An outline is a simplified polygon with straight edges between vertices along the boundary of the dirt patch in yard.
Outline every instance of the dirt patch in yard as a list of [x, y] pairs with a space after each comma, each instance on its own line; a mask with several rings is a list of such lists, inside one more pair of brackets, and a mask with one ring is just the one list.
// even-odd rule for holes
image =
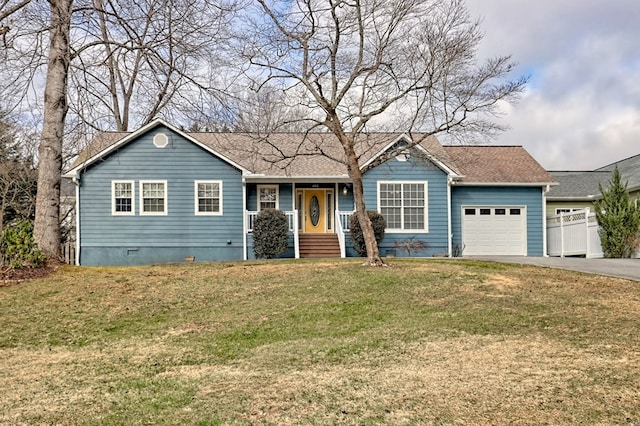
[[14, 268], [0, 269], [0, 287], [4, 287], [19, 284], [25, 281], [44, 278], [51, 274], [56, 269], [50, 265], [37, 268]]

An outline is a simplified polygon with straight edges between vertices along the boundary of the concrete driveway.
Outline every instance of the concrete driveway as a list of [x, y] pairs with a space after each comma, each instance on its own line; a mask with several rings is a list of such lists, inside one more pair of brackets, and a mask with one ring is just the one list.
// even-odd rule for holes
[[623, 278], [640, 282], [640, 259], [593, 259], [570, 257], [530, 257], [508, 256], [474, 256], [473, 259], [484, 260], [506, 263], [512, 263], [547, 267], [570, 270], [614, 277]]

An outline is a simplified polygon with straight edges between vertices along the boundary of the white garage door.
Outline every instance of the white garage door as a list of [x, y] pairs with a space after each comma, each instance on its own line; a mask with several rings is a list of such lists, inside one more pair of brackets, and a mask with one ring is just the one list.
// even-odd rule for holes
[[521, 206], [490, 206], [485, 207], [475, 206], [462, 206], [462, 227], [463, 255], [526, 255], [526, 209]]

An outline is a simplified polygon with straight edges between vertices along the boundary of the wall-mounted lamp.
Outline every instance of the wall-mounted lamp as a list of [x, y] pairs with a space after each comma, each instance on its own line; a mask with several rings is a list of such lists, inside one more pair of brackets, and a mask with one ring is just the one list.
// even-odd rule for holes
[[349, 188], [350, 184], [345, 184], [343, 185], [342, 194], [346, 196], [349, 192]]

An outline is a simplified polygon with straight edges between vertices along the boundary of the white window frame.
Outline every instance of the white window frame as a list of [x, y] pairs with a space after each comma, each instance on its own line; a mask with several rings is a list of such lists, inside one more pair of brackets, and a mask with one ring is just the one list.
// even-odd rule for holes
[[[132, 180], [113, 180], [111, 183], [111, 192], [112, 216], [131, 216], [135, 215], [135, 182]], [[131, 188], [131, 212], [116, 211], [116, 195], [115, 190], [116, 184], [129, 184]]]
[[[377, 196], [378, 212], [382, 215], [381, 196], [381, 185], [401, 185], [402, 190], [401, 207], [400, 205], [401, 215], [401, 228], [393, 228], [389, 227], [385, 228], [390, 232], [397, 233], [429, 233], [428, 194], [428, 181], [377, 181]], [[405, 206], [404, 187], [407, 184], [419, 184], [424, 186], [424, 224], [423, 228], [417, 229], [405, 229], [404, 217], [405, 215], [405, 207], [409, 208], [412, 206]]]
[[559, 208], [555, 208], [555, 214], [558, 215], [562, 213], [571, 213], [579, 210], [583, 210], [584, 208], [564, 207], [557, 207]]
[[[194, 214], [198, 216], [221, 216], [223, 213], [223, 182], [220, 180], [195, 180], [194, 183]], [[216, 212], [212, 212], [204, 211], [206, 212], [199, 211], [199, 203], [198, 186], [201, 184], [217, 184], [219, 189], [219, 210]]]
[[[141, 180], [139, 183], [139, 214], [142, 216], [164, 216], [168, 215], [168, 185], [166, 180]], [[160, 212], [148, 212], [144, 211], [144, 184], [163, 184], [164, 188], [164, 211]]]
[[260, 198], [261, 194], [260, 193], [261, 189], [265, 188], [266, 189], [275, 189], [275, 209], [279, 209], [279, 185], [257, 185], [257, 207], [258, 211], [259, 211], [263, 210], [262, 205], [261, 206], [262, 201]]

